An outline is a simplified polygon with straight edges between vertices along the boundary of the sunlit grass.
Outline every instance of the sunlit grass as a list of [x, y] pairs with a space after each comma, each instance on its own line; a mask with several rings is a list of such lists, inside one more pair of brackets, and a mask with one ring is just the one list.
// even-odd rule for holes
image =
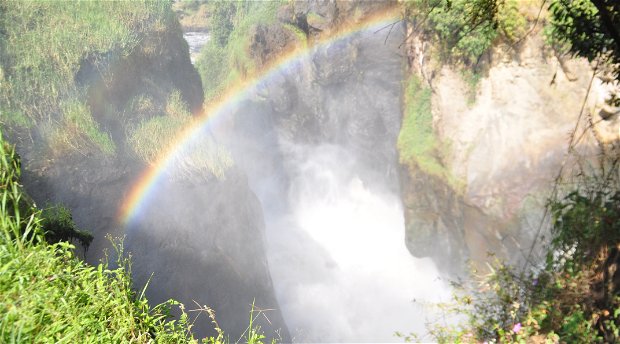
[[[70, 217], [66, 209], [56, 208], [42, 212], [35, 207], [24, 192], [20, 183], [20, 163], [13, 147], [5, 143], [0, 135], [0, 342], [5, 343], [199, 343], [191, 331], [198, 316], [204, 313], [215, 325], [218, 333], [216, 337], [205, 338], [202, 343], [223, 344], [232, 342], [216, 323], [214, 311], [205, 306], [198, 307], [196, 315], [190, 315], [182, 304], [172, 300], [155, 306], [150, 305], [145, 297], [145, 290], [135, 290], [130, 278], [131, 272], [130, 257], [123, 252], [122, 242], [113, 239], [116, 259], [114, 268], [107, 260], [95, 266], [88, 265], [74, 255], [74, 245], [61, 241], [55, 244], [48, 244], [42, 228], [49, 222], [47, 216], [53, 215], [53, 220], [69, 221]], [[253, 307], [250, 313], [249, 325], [238, 341], [257, 344], [264, 342], [265, 336], [254, 321], [261, 313]], [[174, 321], [170, 315], [171, 308], [178, 308], [181, 315]]]
[[[130, 133], [128, 142], [136, 155], [143, 161], [152, 165], [157, 164], [160, 158], [179, 145], [178, 139], [183, 130], [195, 125], [194, 120], [177, 90], [173, 91], [168, 98], [166, 106], [166, 114], [145, 119]], [[197, 139], [184, 145], [179, 151], [175, 153], [172, 172], [176, 178], [207, 178], [214, 177], [220, 180], [225, 179], [226, 173], [233, 163], [230, 153], [211, 139], [205, 137]]]
[[126, 56], [139, 45], [147, 33], [165, 29], [174, 16], [168, 3], [164, 1], [132, 2], [118, 2], [90, 1], [67, 2], [23, 1], [19, 2], [3, 2], [0, 6], [0, 25], [3, 29], [0, 38], [0, 120], [6, 126], [14, 128], [28, 128], [33, 125], [43, 123], [52, 130], [43, 131], [46, 141], [60, 144], [54, 149], [79, 147], [83, 150], [90, 147], [111, 155], [115, 148], [110, 136], [98, 125], [85, 104], [86, 98], [78, 74], [85, 60], [97, 68], [114, 61], [109, 60]]
[[[232, 19], [234, 26], [225, 45], [221, 46], [216, 40], [212, 39], [204, 47], [196, 63], [197, 68], [201, 77], [205, 94], [205, 102], [213, 101], [222, 95], [224, 91], [242, 78], [257, 72], [257, 66], [255, 62], [249, 55], [249, 47], [251, 38], [249, 34], [253, 26], [261, 24], [266, 25], [273, 23], [277, 18], [276, 13], [282, 1], [270, 1], [268, 2], [238, 2], [236, 13]], [[215, 2], [214, 7], [219, 5]]]

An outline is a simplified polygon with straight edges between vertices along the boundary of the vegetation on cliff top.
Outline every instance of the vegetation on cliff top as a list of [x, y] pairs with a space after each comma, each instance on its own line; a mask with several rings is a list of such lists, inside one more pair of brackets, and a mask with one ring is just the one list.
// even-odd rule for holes
[[112, 154], [116, 148], [114, 142], [93, 117], [86, 101], [86, 90], [81, 86], [78, 74], [86, 58], [96, 66], [103, 68], [110, 58], [125, 56], [138, 44], [145, 32], [165, 28], [166, 22], [174, 19], [168, 3], [163, 1], [134, 3], [130, 2], [117, 3], [101, 2], [52, 3], [27, 1], [23, 2], [3, 2], [0, 6], [0, 27], [2, 31], [0, 38], [0, 121], [9, 128], [22, 127], [28, 128], [39, 123], [45, 123], [43, 135], [54, 150], [66, 147], [77, 149], [91, 148], [98, 149], [107, 154]]
[[[151, 66], [153, 73], [166, 74], [161, 68], [170, 68], [170, 58], [176, 63], [183, 54], [165, 51], [175, 47], [174, 36], [178, 29], [178, 24], [169, 1], [158, 1], [113, 3], [101, 1], [51, 3], [47, 2], [3, 2], [0, 6], [0, 103], [0, 121], [9, 132], [29, 133], [34, 143], [44, 154], [61, 155], [68, 152], [79, 152], [85, 155], [100, 153], [109, 156], [114, 155], [120, 145], [125, 145], [125, 133], [117, 127], [122, 126], [129, 131], [138, 121], [161, 115], [165, 112], [166, 100], [179, 86], [173, 81], [164, 81], [144, 75], [138, 75], [145, 66]], [[132, 111], [134, 93], [143, 93], [134, 97], [150, 101], [149, 111]], [[175, 57], [161, 57], [162, 52], [173, 53]], [[125, 87], [124, 91], [110, 89], [116, 86]], [[183, 94], [185, 101], [192, 95]], [[129, 103], [123, 109], [125, 97]]]
[[[202, 80], [205, 94], [205, 102], [210, 102], [216, 99], [236, 82], [248, 76], [258, 73], [260, 66], [250, 53], [250, 43], [253, 38], [250, 30], [258, 25], [268, 25], [277, 21], [277, 10], [285, 3], [281, 1], [258, 2], [250, 1], [240, 1], [238, 2], [214, 2], [211, 9], [210, 23], [211, 27], [211, 38], [202, 51], [196, 64]], [[299, 42], [305, 44], [305, 37], [302, 32], [292, 25], [282, 24], [282, 28], [292, 32]]]

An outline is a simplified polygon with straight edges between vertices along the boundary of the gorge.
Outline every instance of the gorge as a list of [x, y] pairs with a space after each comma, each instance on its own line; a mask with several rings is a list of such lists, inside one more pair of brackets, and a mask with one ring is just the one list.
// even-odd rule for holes
[[[53, 122], [41, 120], [26, 128], [12, 123], [6, 133], [23, 158], [23, 186], [37, 204], [62, 203], [70, 209], [77, 225], [93, 232], [95, 241], [80, 255], [91, 264], [114, 254], [108, 236], [124, 238], [125, 253], [132, 258], [132, 280], [154, 305], [173, 298], [190, 308], [212, 307], [218, 324], [233, 339], [245, 335], [251, 314], [258, 314], [254, 322], [269, 338], [284, 342], [375, 342], [402, 341], [394, 333], [424, 332], [426, 323], [440, 317], [429, 304], [451, 300], [450, 280], [465, 275], [468, 261], [483, 267], [489, 253], [519, 264], [540, 250], [540, 233], [550, 225], [543, 208], [559, 170], [566, 165], [567, 135], [581, 119], [579, 109], [597, 117], [613, 87], [594, 76], [587, 60], [561, 58], [545, 45], [542, 30], [536, 23], [530, 34], [515, 46], [497, 43], [481, 59], [482, 71], [473, 85], [457, 64], [441, 62], [427, 34], [404, 18], [399, 1], [322, 2], [308, 1], [248, 5], [227, 36], [230, 62], [209, 50], [220, 35], [214, 29], [195, 62], [189, 58], [194, 43], [185, 41], [178, 19], [167, 6], [164, 19], [145, 30], [126, 53], [93, 51], [80, 57], [73, 75], [74, 88], [61, 96], [77, 95], [96, 125], [115, 146], [108, 154], [82, 133], [64, 149], [49, 138], [66, 129], [53, 127], [69, 114], [65, 100]], [[218, 335], [210, 318], [200, 312], [192, 330], [199, 337]], [[618, 139], [618, 116], [600, 122], [597, 131], [613, 140]], [[594, 154], [594, 137], [586, 136], [577, 149], [585, 155]], [[269, 19], [253, 20], [266, 12]]]

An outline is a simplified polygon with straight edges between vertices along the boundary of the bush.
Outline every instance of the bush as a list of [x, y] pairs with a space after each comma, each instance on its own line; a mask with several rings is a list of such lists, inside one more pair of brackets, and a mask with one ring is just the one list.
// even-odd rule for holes
[[56, 205], [58, 206], [48, 206], [43, 210], [41, 215], [42, 219], [41, 224], [43, 235], [48, 243], [57, 243], [63, 241], [69, 241], [75, 239], [79, 241], [85, 248], [88, 248], [93, 239], [93, 235], [80, 229], [79, 229], [73, 220], [72, 216], [68, 208]]
[[525, 31], [526, 21], [519, 12], [519, 0], [498, 1], [494, 0], [476, 0], [472, 1], [462, 0], [410, 0], [405, 2], [406, 15], [413, 21], [415, 29], [427, 31], [440, 49], [442, 60], [461, 60], [467, 65], [476, 64], [480, 58], [492, 45], [498, 39], [503, 39], [509, 42], [514, 42], [521, 38]]
[[546, 262], [542, 267], [531, 267], [527, 270], [509, 266], [498, 260], [488, 267], [489, 273], [456, 285], [455, 301], [446, 307], [452, 312], [466, 315], [467, 321], [453, 327], [431, 326], [430, 333], [437, 339], [448, 342], [483, 341], [509, 343], [520, 343], [533, 339], [540, 342], [610, 343], [620, 341], [620, 272], [616, 269], [620, 261], [620, 236], [618, 228], [620, 221], [620, 198], [616, 188], [600, 187], [606, 183], [598, 181], [593, 188], [585, 188], [570, 193], [564, 198], [551, 201], [549, 207], [553, 220], [552, 232], [553, 238], [549, 247]]

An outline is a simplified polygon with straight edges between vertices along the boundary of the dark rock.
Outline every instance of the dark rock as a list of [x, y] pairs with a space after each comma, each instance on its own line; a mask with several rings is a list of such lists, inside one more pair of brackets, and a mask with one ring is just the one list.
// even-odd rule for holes
[[275, 24], [269, 25], [264, 25], [260, 24], [252, 27], [249, 33], [251, 38], [249, 48], [249, 56], [260, 66], [261, 66], [278, 56], [288, 47], [290, 43], [295, 41], [296, 38], [293, 32], [284, 28], [280, 25]]
[[[134, 276], [138, 285], [144, 285], [150, 279], [151, 288], [146, 291], [150, 301], [157, 303], [173, 298], [181, 301], [191, 309], [197, 304], [206, 305], [215, 310], [217, 324], [232, 338], [240, 338], [246, 329], [252, 305], [259, 310], [269, 310], [264, 313], [269, 320], [262, 316], [257, 318], [255, 323], [270, 338], [277, 338], [285, 342], [291, 341], [275, 298], [264, 249], [264, 223], [261, 206], [255, 195], [251, 192], [243, 175], [230, 171], [225, 180], [196, 183], [186, 182], [174, 182], [161, 184], [146, 210], [128, 231], [127, 248], [132, 253], [134, 265]], [[194, 327], [199, 337], [217, 335], [209, 318], [204, 313]]]

